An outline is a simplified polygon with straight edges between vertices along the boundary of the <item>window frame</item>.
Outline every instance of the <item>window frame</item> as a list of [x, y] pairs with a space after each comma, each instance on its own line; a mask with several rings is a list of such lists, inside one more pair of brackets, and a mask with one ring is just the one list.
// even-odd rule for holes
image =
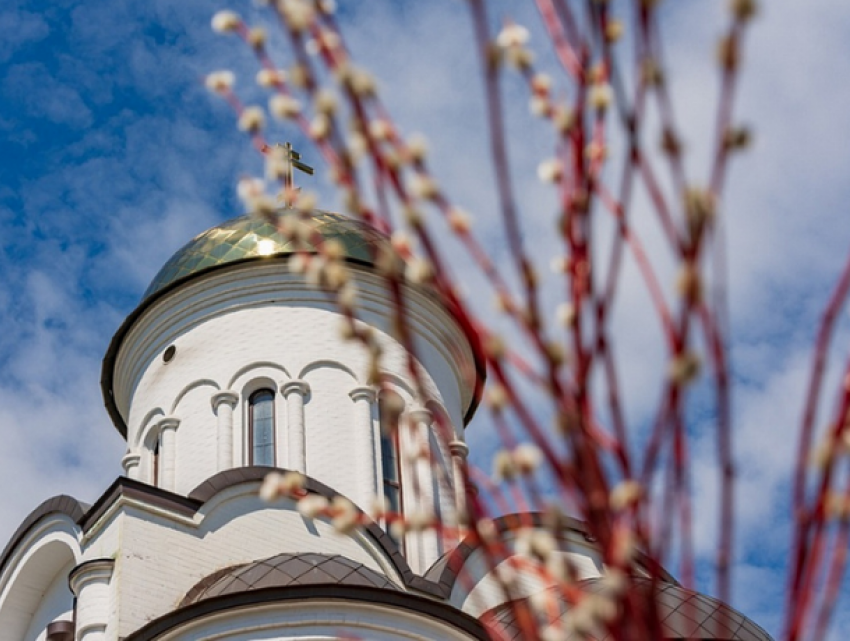
[[254, 412], [256, 404], [255, 398], [261, 394], [270, 394], [269, 402], [271, 409], [271, 464], [262, 466], [276, 467], [277, 463], [277, 451], [276, 410], [275, 406], [276, 394], [273, 388], [267, 387], [261, 387], [250, 394], [248, 398], [247, 453], [247, 460], [249, 466], [259, 465], [255, 462], [255, 433]]
[[157, 431], [154, 441], [151, 448], [151, 478], [152, 484], [156, 487], [160, 487], [161, 461], [161, 432]]
[[[403, 519], [404, 511], [404, 482], [401, 461], [401, 427], [403, 410], [399, 412], [396, 424], [388, 430], [384, 428], [384, 418], [385, 414], [384, 405], [389, 394], [396, 395], [405, 406], [403, 396], [392, 390], [382, 390], [378, 396], [378, 427], [379, 431], [378, 438], [381, 472], [381, 496], [389, 510], [394, 512]], [[386, 519], [384, 519], [386, 532], [403, 554], [405, 547], [405, 536], [396, 539], [391, 532]], [[393, 510], [387, 495], [387, 485], [396, 491], [397, 499], [397, 509]], [[389, 479], [385, 463], [388, 457], [394, 464], [395, 480]]]

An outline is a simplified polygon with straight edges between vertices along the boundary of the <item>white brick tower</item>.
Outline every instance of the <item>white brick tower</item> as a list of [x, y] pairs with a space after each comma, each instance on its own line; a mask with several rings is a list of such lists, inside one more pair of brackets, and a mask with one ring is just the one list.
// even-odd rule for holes
[[[376, 332], [382, 378], [403, 403], [402, 423], [395, 442], [380, 431], [378, 389], [370, 378], [371, 356], [364, 344], [342, 338], [343, 317], [328, 293], [308, 284], [308, 276], [287, 268], [295, 245], [278, 228], [301, 218], [299, 212], [284, 209], [273, 221], [242, 216], [201, 234], [176, 253], [155, 278], [138, 309], [124, 323], [109, 348], [102, 381], [108, 409], [129, 446], [124, 461], [127, 476], [185, 496], [214, 474], [228, 469], [261, 465], [301, 472], [351, 499], [367, 513], [381, 496], [402, 513], [428, 512], [445, 522], [455, 521], [456, 503], [454, 476], [459, 471], [465, 419], [473, 412], [481, 377], [470, 343], [437, 294], [423, 287], [404, 286], [406, 312], [415, 347], [420, 389], [411, 373], [406, 351], [390, 334], [393, 304], [386, 282], [374, 267], [377, 257], [393, 252], [387, 239], [363, 222], [317, 211], [308, 223], [323, 241], [340, 245], [359, 292], [358, 319]], [[434, 533], [407, 536], [402, 548], [413, 570], [423, 572], [445, 551], [443, 539]], [[433, 415], [440, 411], [453, 432], [440, 435]]]

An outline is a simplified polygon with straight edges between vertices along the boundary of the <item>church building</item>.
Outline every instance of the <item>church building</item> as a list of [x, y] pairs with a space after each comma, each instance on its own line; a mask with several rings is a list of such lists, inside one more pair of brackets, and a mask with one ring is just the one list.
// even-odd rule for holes
[[[533, 600], [554, 588], [540, 574], [520, 573], [505, 591], [506, 560], [493, 567], [488, 552], [463, 532], [460, 516], [466, 498], [461, 477], [468, 451], [464, 435], [484, 382], [483, 365], [471, 338], [436, 292], [422, 285], [402, 284], [408, 332], [417, 358], [414, 364], [390, 327], [395, 304], [374, 257], [392, 252], [389, 240], [366, 223], [318, 210], [309, 217], [314, 234], [338, 248], [358, 291], [356, 324], [370, 332], [380, 353], [382, 391], [372, 385], [375, 361], [363, 344], [345, 338], [343, 314], [329, 295], [310, 284], [310, 275], [289, 268], [296, 245], [266, 218], [237, 217], [195, 237], [166, 263], [115, 335], [104, 358], [101, 382], [107, 413], [127, 444], [123, 472], [91, 506], [66, 495], [46, 500], [25, 519], [0, 555], [0, 641], [230, 641], [302, 639], [431, 640], [531, 639], [519, 612], [534, 612]], [[715, 599], [687, 590], [662, 571], [662, 583], [653, 582], [664, 638], [763, 641], [771, 638], [752, 621]], [[607, 590], [601, 557], [580, 521], [565, 521], [554, 553], [568, 560], [589, 594]], [[261, 497], [264, 480], [272, 471], [300, 473], [299, 491], [321, 505], [350, 505], [361, 526], [344, 528], [322, 513], [309, 513], [295, 497]], [[526, 555], [528, 533], [543, 526], [540, 514], [502, 516], [492, 524], [511, 555]], [[392, 528], [375, 502], [405, 516], [429, 514], [452, 528]], [[544, 639], [580, 639], [566, 609]], [[402, 422], [408, 430], [381, 430], [382, 417]], [[301, 213], [286, 208], [277, 214], [280, 221], [300, 219]]]

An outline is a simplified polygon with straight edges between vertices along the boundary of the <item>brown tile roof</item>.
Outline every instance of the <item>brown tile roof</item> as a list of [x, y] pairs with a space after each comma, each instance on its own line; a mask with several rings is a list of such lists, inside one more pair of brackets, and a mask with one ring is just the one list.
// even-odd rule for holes
[[[662, 636], [665, 640], [693, 639], [701, 641], [773, 641], [766, 631], [742, 614], [719, 600], [670, 583], [658, 582], [655, 586], [655, 595]], [[484, 613], [479, 619], [490, 630], [494, 639], [501, 641], [514, 641], [523, 639], [523, 626], [518, 619], [523, 618], [535, 623], [535, 616], [530, 606], [530, 599], [525, 598], [502, 604]], [[604, 593], [606, 586], [601, 579], [589, 579], [579, 583], [586, 594]], [[646, 594], [652, 587], [651, 581], [646, 579], [633, 579], [632, 589]], [[567, 632], [565, 627], [564, 641], [584, 641], [587, 637]], [[569, 610], [569, 606], [561, 608], [560, 621], [565, 623]], [[607, 641], [613, 638], [603, 632], [592, 639]]]
[[327, 555], [315, 553], [283, 553], [273, 557], [249, 563], [224, 568], [202, 579], [188, 592], [180, 603], [180, 607], [209, 598], [254, 590], [292, 586], [321, 585], [346, 585], [398, 590], [397, 586], [385, 576], [357, 562], [340, 555]]

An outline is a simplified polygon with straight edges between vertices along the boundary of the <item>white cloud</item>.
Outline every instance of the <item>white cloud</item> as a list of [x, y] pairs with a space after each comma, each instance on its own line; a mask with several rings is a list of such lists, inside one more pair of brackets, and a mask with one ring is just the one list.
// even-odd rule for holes
[[24, 49], [27, 44], [39, 42], [48, 36], [50, 29], [43, 17], [35, 13], [9, 7], [5, 12], [0, 13], [0, 50], [0, 63], [4, 63]]

